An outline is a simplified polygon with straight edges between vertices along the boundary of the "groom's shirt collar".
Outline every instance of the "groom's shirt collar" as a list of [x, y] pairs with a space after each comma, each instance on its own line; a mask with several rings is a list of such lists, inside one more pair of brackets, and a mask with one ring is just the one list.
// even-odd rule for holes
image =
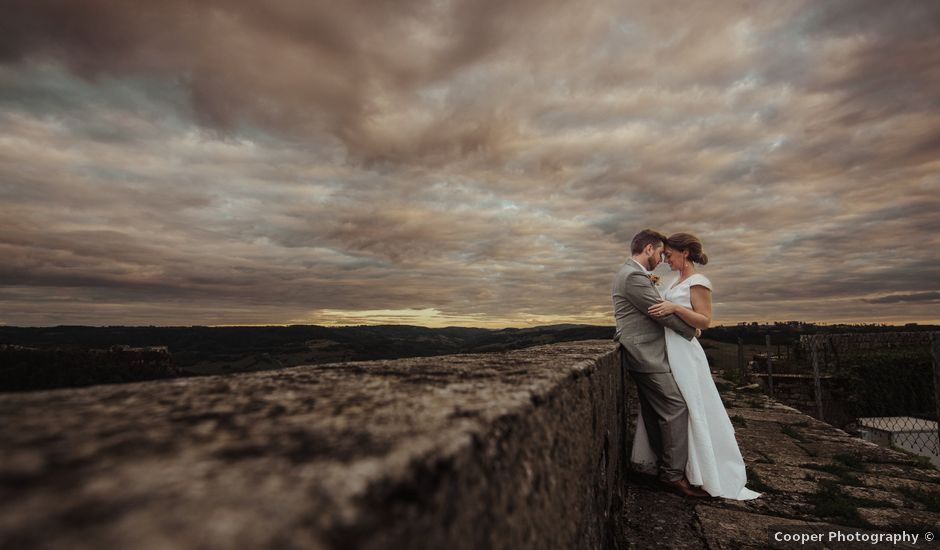
[[632, 261], [637, 265], [643, 270], [643, 272], [648, 274], [651, 273], [646, 267], [641, 264], [631, 257], [630, 260]]

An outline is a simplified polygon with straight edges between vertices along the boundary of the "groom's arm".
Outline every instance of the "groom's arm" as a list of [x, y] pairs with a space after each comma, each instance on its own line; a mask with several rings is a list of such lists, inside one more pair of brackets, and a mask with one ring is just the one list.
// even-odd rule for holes
[[656, 292], [649, 278], [638, 270], [627, 275], [625, 297], [641, 312], [660, 324], [670, 328], [687, 340], [691, 340], [696, 334], [696, 329], [674, 314], [670, 314], [662, 317], [650, 316], [647, 309], [660, 302], [661, 298]]

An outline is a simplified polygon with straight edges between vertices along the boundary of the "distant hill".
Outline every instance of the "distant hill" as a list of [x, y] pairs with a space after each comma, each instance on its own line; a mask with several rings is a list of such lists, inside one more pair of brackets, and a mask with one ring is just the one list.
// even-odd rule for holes
[[125, 346], [114, 346], [108, 349], [47, 347], [39, 348], [14, 345], [0, 345], [0, 391], [26, 391], [57, 388], [77, 387], [107, 383], [123, 383], [184, 376], [189, 374], [174, 366], [172, 359], [166, 348], [132, 348]]
[[[0, 391], [64, 387], [102, 383], [113, 383], [158, 378], [266, 370], [309, 364], [467, 353], [497, 352], [557, 342], [612, 338], [615, 327], [574, 324], [557, 324], [527, 328], [486, 329], [457, 327], [433, 328], [405, 325], [327, 327], [311, 325], [234, 327], [130, 327], [122, 326], [92, 327], [82, 326], [22, 327], [0, 326]], [[818, 325], [792, 321], [769, 324], [750, 323], [709, 328], [702, 337], [716, 342], [735, 343], [739, 337], [750, 345], [763, 345], [765, 336], [770, 333], [774, 343], [786, 343], [806, 334], [821, 332], [880, 332], [936, 330], [940, 327], [924, 325], [891, 326], [866, 324], [856, 325]], [[147, 348], [165, 348], [168, 359], [161, 355], [144, 361], [134, 354]]]
[[[114, 326], [0, 327], [0, 391], [69, 387], [101, 383], [115, 383], [156, 378], [265, 370], [308, 364], [467, 353], [496, 352], [558, 342], [611, 338], [615, 328], [572, 324], [517, 329], [490, 329], [451, 327], [437, 329], [405, 325], [330, 327], [310, 325], [243, 327], [136, 327]], [[165, 347], [171, 359], [162, 369], [142, 368], [140, 362], [128, 362], [123, 372], [120, 363], [133, 355], [114, 350], [116, 346], [133, 349]], [[109, 367], [105, 370], [98, 365], [106, 361]]]
[[860, 333], [915, 332], [921, 332], [940, 331], [940, 326], [934, 325], [924, 325], [912, 323], [903, 325], [865, 324], [830, 324], [820, 325], [804, 322], [790, 321], [788, 322], [762, 323], [744, 323], [733, 325], [716, 326], [708, 329], [702, 337], [712, 340], [729, 343], [736, 343], [739, 337], [747, 344], [760, 345], [764, 343], [766, 335], [770, 335], [774, 343], [785, 344], [799, 339], [800, 335], [821, 333], [830, 334]]

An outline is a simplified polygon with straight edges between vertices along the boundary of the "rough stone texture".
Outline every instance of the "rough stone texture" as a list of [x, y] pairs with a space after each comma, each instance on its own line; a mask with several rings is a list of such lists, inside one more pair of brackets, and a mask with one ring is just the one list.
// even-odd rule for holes
[[[685, 499], [663, 491], [640, 474], [628, 473], [624, 513], [625, 539], [629, 548], [761, 549], [767, 548], [938, 548], [937, 541], [925, 542], [923, 536], [928, 529], [936, 536], [940, 527], [940, 515], [935, 507], [940, 494], [940, 471], [920, 464], [907, 455], [851, 436], [843, 431], [763, 395], [729, 389], [720, 393], [735, 426], [736, 436], [748, 469], [764, 486], [751, 482], [747, 486], [764, 494], [754, 501], [735, 501], [720, 498], [700, 501]], [[823, 533], [827, 538], [829, 531], [838, 530], [846, 533], [899, 532], [904, 529], [920, 534], [917, 545], [832, 542], [802, 545], [795, 542], [772, 542], [770, 533], [784, 526], [790, 532]], [[821, 516], [812, 500], [822, 489], [821, 480], [834, 480], [844, 494], [864, 501], [855, 501], [859, 520], [846, 522], [845, 518]], [[627, 377], [629, 446], [636, 426], [635, 384]], [[909, 494], [912, 490], [927, 498], [933, 495], [934, 509]], [[843, 477], [832, 471], [841, 458], [849, 457], [850, 465], [841, 464]], [[729, 387], [731, 382], [718, 379]]]
[[[747, 465], [764, 496], [753, 501], [688, 500], [664, 491], [648, 478], [629, 472], [626, 462], [636, 419], [635, 389], [608, 341], [585, 341], [500, 353], [298, 367], [278, 371], [16, 394], [0, 395], [0, 548], [184, 548], [410, 548], [637, 548], [795, 548], [795, 543], [772, 545], [768, 533], [777, 526], [817, 533], [937, 528], [940, 472], [905, 455], [861, 440], [760, 394], [730, 390], [722, 393]], [[840, 490], [858, 504], [855, 522], [819, 514], [813, 502], [827, 479], [841, 484]], [[807, 545], [803, 548], [883, 547], [869, 545]], [[847, 456], [854, 465], [832, 468]]]
[[5, 548], [384, 548], [622, 548], [626, 415], [624, 375], [610, 341], [585, 341], [501, 353], [297, 367], [278, 371], [0, 395], [0, 547]]

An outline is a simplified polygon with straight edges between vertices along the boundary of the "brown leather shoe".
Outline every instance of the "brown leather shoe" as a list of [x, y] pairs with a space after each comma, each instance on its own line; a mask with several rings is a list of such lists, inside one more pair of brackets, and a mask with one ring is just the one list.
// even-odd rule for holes
[[662, 484], [672, 492], [688, 498], [709, 498], [712, 496], [702, 489], [691, 486], [686, 478], [682, 478], [674, 481], [662, 481]]
[[690, 485], [691, 490], [696, 493], [697, 496], [704, 498], [715, 498], [711, 494], [706, 491], [700, 486], [694, 485], [696, 486]]

